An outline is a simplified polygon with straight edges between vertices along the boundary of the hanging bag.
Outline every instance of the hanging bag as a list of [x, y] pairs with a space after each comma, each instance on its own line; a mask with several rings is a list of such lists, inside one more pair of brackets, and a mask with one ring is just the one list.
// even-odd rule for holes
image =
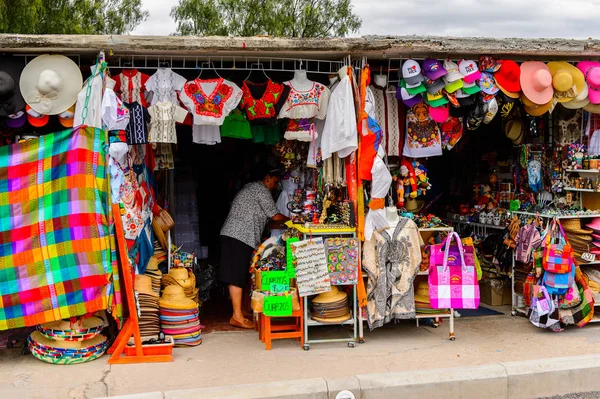
[[574, 279], [575, 272], [575, 268], [571, 268], [571, 271], [568, 273], [555, 273], [547, 271], [544, 274], [542, 282], [544, 286], [550, 295], [565, 295], [571, 287], [573, 283]]
[[[467, 265], [465, 261], [463, 246], [457, 233], [451, 232], [444, 243], [444, 255], [442, 264], [434, 263], [436, 258], [432, 257], [429, 272], [429, 294], [432, 309], [474, 309], [478, 308], [480, 300], [480, 292], [477, 278], [476, 269], [473, 263]], [[450, 256], [453, 238], [457, 242], [458, 257]]]
[[[543, 262], [543, 267], [545, 271], [558, 274], [563, 274], [570, 273], [572, 269], [573, 259], [573, 250], [569, 243], [565, 240], [565, 234], [561, 224], [555, 220], [551, 230], [547, 236], [545, 242], [545, 246]], [[560, 232], [556, 232], [556, 226], [557, 224]], [[553, 242], [558, 238], [558, 243]]]

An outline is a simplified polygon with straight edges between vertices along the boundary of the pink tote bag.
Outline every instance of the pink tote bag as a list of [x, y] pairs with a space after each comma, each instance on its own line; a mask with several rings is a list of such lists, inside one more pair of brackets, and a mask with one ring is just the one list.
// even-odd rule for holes
[[[480, 301], [480, 292], [477, 277], [476, 268], [474, 264], [469, 265], [465, 262], [464, 251], [460, 238], [457, 233], [451, 232], [443, 244], [444, 252], [444, 256], [441, 264], [435, 262], [432, 256], [428, 277], [430, 302], [433, 309], [477, 309]], [[453, 238], [455, 239], [458, 249], [458, 257], [449, 254]]]

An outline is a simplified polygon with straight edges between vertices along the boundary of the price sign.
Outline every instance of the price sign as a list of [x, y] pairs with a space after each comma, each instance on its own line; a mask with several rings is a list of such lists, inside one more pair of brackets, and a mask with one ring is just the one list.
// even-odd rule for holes
[[286, 295], [284, 296], [265, 296], [264, 301], [263, 312], [265, 316], [277, 316], [284, 317], [292, 315], [292, 295]]

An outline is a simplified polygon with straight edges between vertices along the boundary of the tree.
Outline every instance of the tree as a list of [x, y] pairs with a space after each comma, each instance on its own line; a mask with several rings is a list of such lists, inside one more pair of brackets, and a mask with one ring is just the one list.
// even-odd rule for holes
[[0, 5], [0, 32], [5, 33], [40, 34], [124, 34], [131, 31], [149, 16], [148, 12], [142, 9], [142, 0], [1, 0]]
[[215, 35], [247, 36], [264, 35], [279, 37], [320, 37], [345, 36], [358, 31], [362, 23], [361, 19], [353, 12], [353, 7], [350, 0], [179, 0], [178, 4], [171, 9], [171, 16], [176, 21], [178, 34], [185, 35], [200, 35], [204, 36]]

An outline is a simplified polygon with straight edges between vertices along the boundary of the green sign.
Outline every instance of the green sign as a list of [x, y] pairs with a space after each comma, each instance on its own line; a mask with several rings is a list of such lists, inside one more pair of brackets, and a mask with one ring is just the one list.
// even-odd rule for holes
[[284, 317], [292, 315], [292, 295], [286, 295], [284, 296], [265, 296], [264, 301], [263, 312], [265, 316], [279, 316]]
[[265, 271], [261, 273], [261, 286], [263, 290], [268, 289], [272, 283], [281, 284], [286, 284], [289, 286], [290, 282], [290, 278], [286, 271]]
[[290, 287], [289, 283], [287, 284], [271, 283], [269, 286], [269, 291], [272, 293], [284, 293], [289, 291], [290, 289]]
[[289, 238], [286, 242], [286, 271], [290, 278], [295, 278], [296, 274], [294, 264], [294, 256], [291, 249], [291, 244], [300, 240], [296, 237], [291, 237], [293, 238]]

